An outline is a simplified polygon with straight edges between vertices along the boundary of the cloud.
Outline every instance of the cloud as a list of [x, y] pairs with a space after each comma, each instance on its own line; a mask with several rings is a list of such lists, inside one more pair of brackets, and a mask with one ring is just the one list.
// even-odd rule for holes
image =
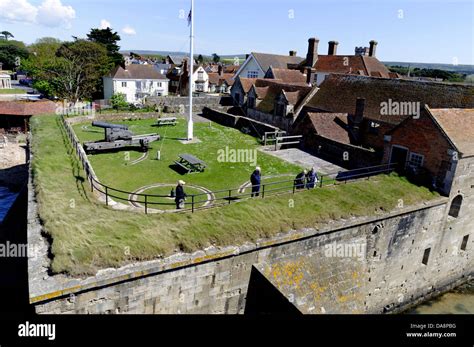
[[108, 21], [104, 19], [102, 19], [100, 23], [100, 29], [104, 29], [111, 28], [111, 23]]
[[122, 32], [126, 35], [136, 35], [136, 33], [135, 29], [128, 25], [126, 25], [122, 30]]
[[36, 24], [52, 27], [59, 27], [70, 28], [76, 16], [75, 10], [70, 6], [66, 6], [61, 3], [61, 0], [44, 0], [40, 5], [36, 6], [32, 4], [27, 0], [0, 0], [0, 18], [10, 22], [18, 22]]

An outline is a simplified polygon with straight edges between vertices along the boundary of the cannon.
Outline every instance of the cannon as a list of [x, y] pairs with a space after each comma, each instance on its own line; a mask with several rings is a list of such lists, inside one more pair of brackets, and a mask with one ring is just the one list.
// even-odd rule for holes
[[136, 136], [130, 131], [126, 125], [106, 123], [107, 122], [93, 121], [92, 126], [103, 128], [105, 133], [105, 139], [97, 142], [86, 142], [82, 145], [87, 154], [92, 153], [114, 149], [134, 147], [138, 146], [143, 151], [147, 151], [149, 148], [149, 144], [160, 139], [160, 135], [155, 133], [153, 134], [138, 135]]

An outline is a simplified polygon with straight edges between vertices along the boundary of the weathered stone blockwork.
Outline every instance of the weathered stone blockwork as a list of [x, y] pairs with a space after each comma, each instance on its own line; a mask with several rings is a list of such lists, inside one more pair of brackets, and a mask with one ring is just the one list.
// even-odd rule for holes
[[[146, 271], [137, 267], [134, 272], [123, 280], [113, 276], [104, 279], [101, 275], [87, 281], [81, 281], [54, 289], [61, 292], [30, 296], [38, 313], [206, 313], [232, 314], [244, 313], [251, 270], [253, 266], [281, 270], [268, 273], [269, 278], [274, 275], [283, 293], [292, 294], [302, 312], [315, 313], [334, 313], [353, 312], [378, 313], [401, 309], [422, 298], [447, 289], [451, 285], [467, 279], [473, 272], [472, 238], [465, 251], [455, 251], [465, 233], [466, 222], [472, 229], [472, 222], [461, 216], [455, 221], [445, 223], [450, 204], [445, 197], [429, 205], [405, 209], [375, 218], [355, 219], [333, 223], [323, 230], [308, 229], [283, 235], [271, 240], [263, 240], [254, 244], [211, 252], [197, 252], [186, 261], [171, 259], [148, 266]], [[359, 244], [367, 248], [362, 260], [352, 257], [327, 257], [325, 245], [334, 244]], [[421, 262], [426, 248], [432, 248], [426, 265]], [[313, 293], [307, 292], [304, 288], [313, 288]]]

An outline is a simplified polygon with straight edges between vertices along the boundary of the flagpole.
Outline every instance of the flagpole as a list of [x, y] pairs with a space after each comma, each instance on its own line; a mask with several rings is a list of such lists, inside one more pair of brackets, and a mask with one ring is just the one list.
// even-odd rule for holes
[[193, 74], [193, 61], [194, 49], [193, 45], [194, 37], [194, 0], [191, 0], [190, 27], [190, 47], [189, 72], [189, 113], [187, 133], [187, 139], [192, 141], [193, 137], [193, 120], [192, 116], [193, 104], [192, 78]]

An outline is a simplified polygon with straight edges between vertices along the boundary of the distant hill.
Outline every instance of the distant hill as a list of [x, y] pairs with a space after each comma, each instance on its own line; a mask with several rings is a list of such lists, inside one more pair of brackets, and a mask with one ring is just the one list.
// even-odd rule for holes
[[387, 62], [382, 62], [387, 66], [398, 66], [415, 68], [426, 69], [436, 69], [454, 72], [469, 75], [474, 74], [474, 65], [460, 65], [446, 64], [424, 63], [398, 62], [389, 62], [385, 61]]

